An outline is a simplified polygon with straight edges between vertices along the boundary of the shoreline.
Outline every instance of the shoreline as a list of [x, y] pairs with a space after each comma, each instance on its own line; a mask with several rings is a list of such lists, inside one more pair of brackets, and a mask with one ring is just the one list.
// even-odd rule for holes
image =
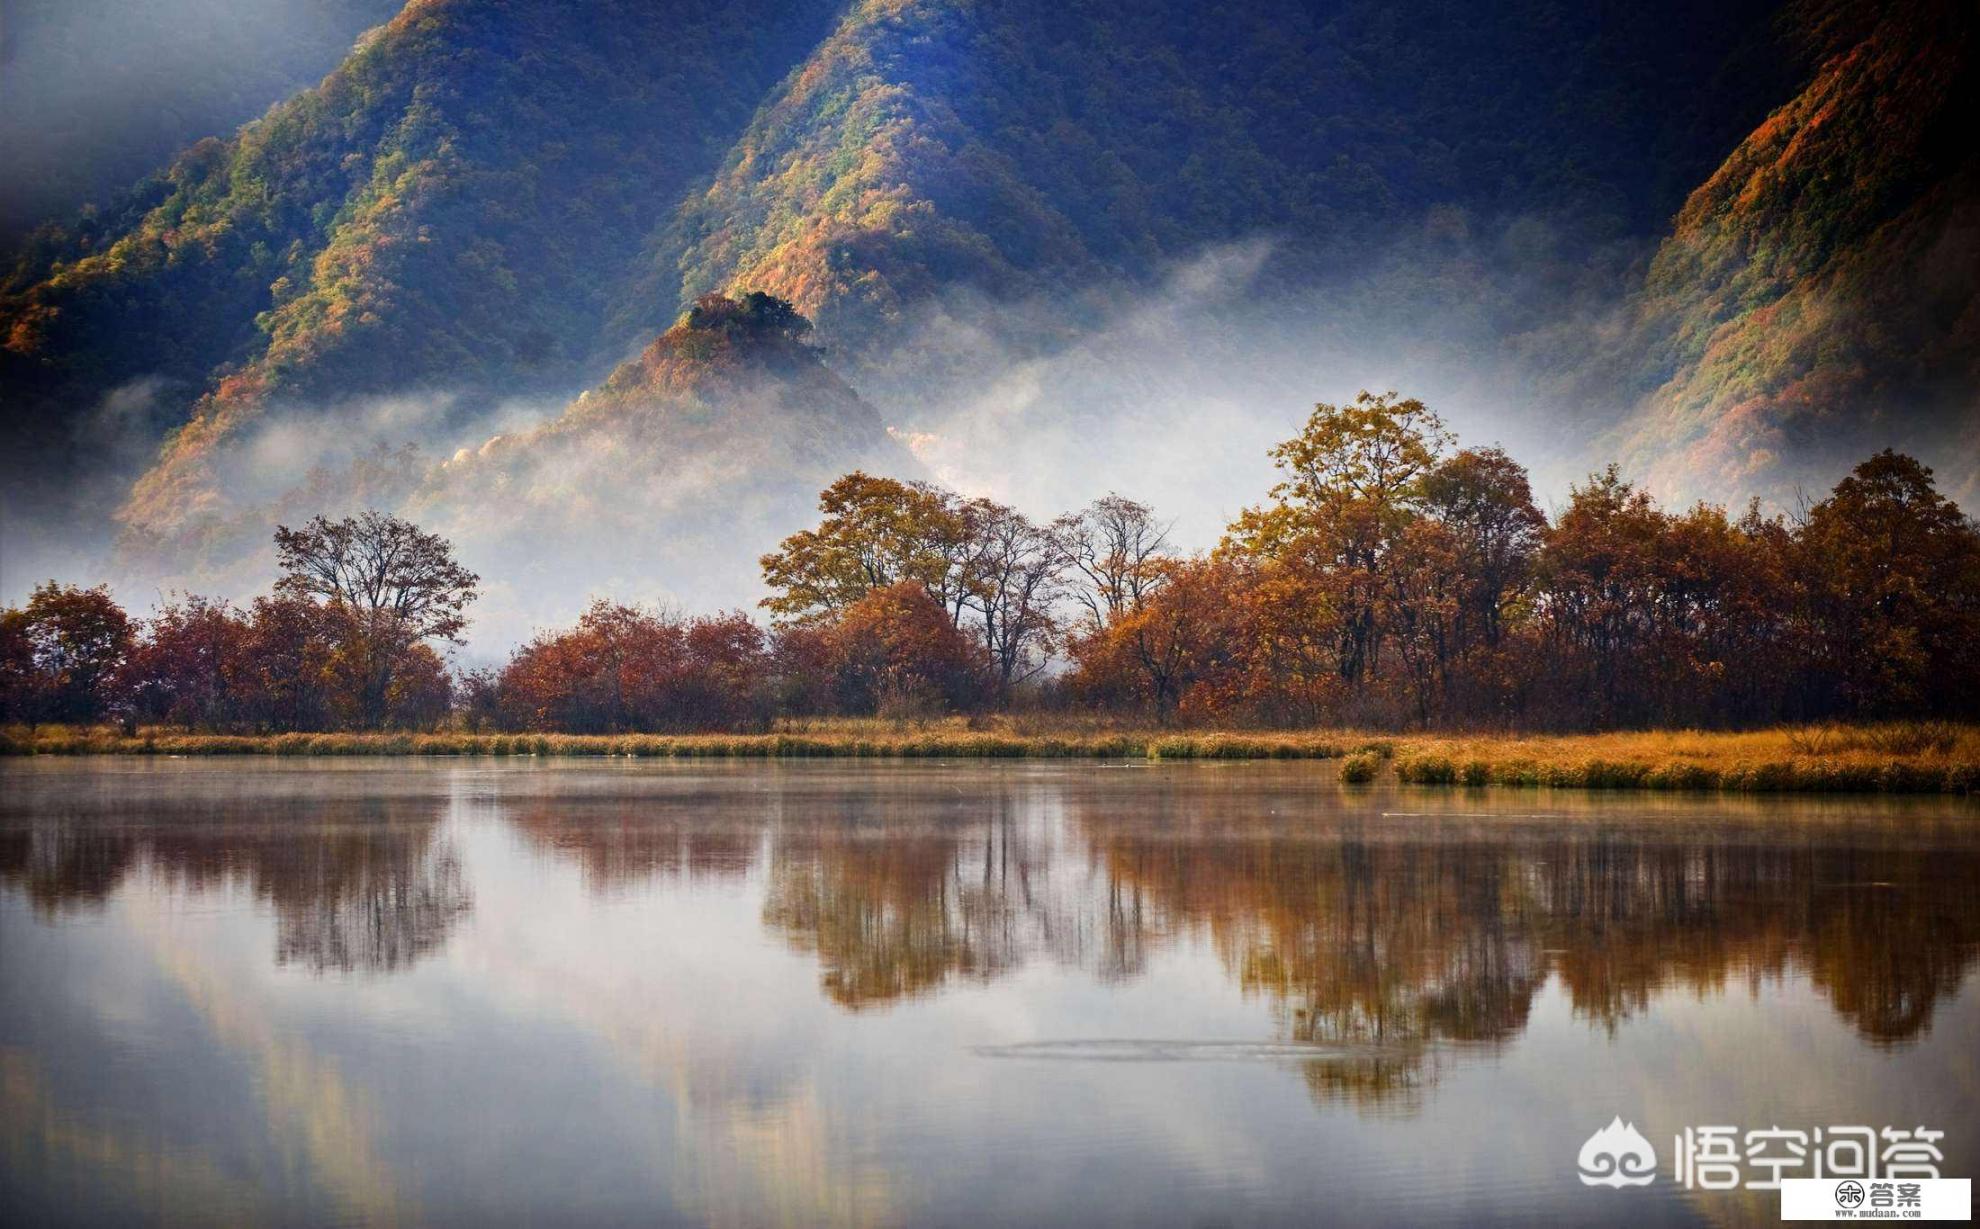
[[1328, 730], [1290, 731], [1033, 730], [1010, 723], [977, 729], [953, 719], [916, 726], [874, 722], [825, 723], [821, 727], [756, 734], [604, 735], [434, 733], [195, 734], [153, 729], [128, 737], [114, 730], [53, 727], [0, 731], [0, 756], [484, 756], [500, 758], [812, 759], [1308, 760], [1338, 762], [1340, 779], [1349, 785], [1386, 780], [1415, 785], [1535, 787], [1757, 793], [1968, 794], [1980, 791], [1980, 727], [1937, 723], [1796, 727], [1740, 732], [1670, 730], [1577, 735], [1390, 735]]

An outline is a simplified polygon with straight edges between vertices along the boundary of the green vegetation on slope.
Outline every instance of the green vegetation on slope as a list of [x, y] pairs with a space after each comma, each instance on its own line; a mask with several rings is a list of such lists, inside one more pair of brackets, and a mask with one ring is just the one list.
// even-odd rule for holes
[[9, 179], [0, 203], [0, 236], [14, 236], [49, 218], [74, 212], [92, 201], [101, 205], [196, 140], [232, 130], [303, 87], [313, 84], [343, 60], [361, 32], [394, 16], [401, 0], [9, 0], [0, 28], [0, 147], [8, 151]]

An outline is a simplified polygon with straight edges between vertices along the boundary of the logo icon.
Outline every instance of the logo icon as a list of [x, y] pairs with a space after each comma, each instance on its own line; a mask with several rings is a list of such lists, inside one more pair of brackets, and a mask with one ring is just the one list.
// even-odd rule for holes
[[1842, 1208], [1853, 1209], [1861, 1205], [1865, 1197], [1865, 1190], [1860, 1183], [1853, 1180], [1840, 1183], [1835, 1189], [1834, 1196], [1835, 1202]]
[[1647, 1184], [1655, 1180], [1657, 1163], [1654, 1148], [1631, 1124], [1625, 1124], [1617, 1115], [1610, 1124], [1594, 1133], [1583, 1145], [1578, 1155], [1579, 1179], [1585, 1185], [1617, 1188]]

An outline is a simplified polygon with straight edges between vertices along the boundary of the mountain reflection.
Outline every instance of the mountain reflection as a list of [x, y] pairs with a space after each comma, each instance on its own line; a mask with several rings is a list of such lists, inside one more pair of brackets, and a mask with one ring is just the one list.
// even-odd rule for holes
[[43, 916], [103, 906], [128, 876], [145, 871], [178, 888], [204, 893], [241, 883], [270, 906], [277, 924], [275, 960], [319, 972], [394, 971], [441, 947], [454, 925], [471, 911], [472, 896], [453, 843], [440, 835], [434, 806], [398, 799], [341, 799], [324, 802], [290, 800], [251, 808], [224, 804], [112, 823], [95, 813], [41, 815], [25, 827], [0, 830], [0, 880], [19, 886]]

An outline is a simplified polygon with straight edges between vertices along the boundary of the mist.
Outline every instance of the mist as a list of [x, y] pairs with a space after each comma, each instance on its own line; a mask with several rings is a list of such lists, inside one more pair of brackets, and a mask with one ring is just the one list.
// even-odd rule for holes
[[[858, 392], [839, 383], [743, 382], [702, 403], [602, 410], [593, 395], [485, 402], [437, 390], [322, 405], [274, 404], [205, 459], [211, 485], [187, 530], [158, 540], [109, 524], [8, 526], [2, 580], [11, 602], [37, 579], [112, 580], [120, 598], [143, 609], [170, 592], [204, 592], [243, 601], [273, 584], [273, 526], [379, 506], [445, 535], [484, 582], [464, 660], [492, 662], [539, 629], [569, 623], [594, 596], [692, 611], [754, 607], [763, 594], [756, 559], [815, 518], [816, 491], [855, 466], [1006, 501], [1041, 523], [1114, 490], [1153, 505], [1184, 549], [1204, 549], [1275, 481], [1268, 449], [1298, 431], [1316, 401], [1348, 401], [1362, 388], [1424, 398], [1466, 445], [1501, 445], [1532, 469], [1542, 505], [1557, 502], [1597, 459], [1584, 446], [1620, 407], [1560, 403], [1561, 372], [1599, 349], [1644, 253], [1622, 245], [1569, 264], [1563, 254], [1589, 251], [1540, 218], [1483, 225], [1447, 210], [1345, 274], [1325, 277], [1273, 234], [1206, 248], [1143, 284], [1091, 288], [1071, 314], [1066, 298], [1000, 302], [955, 294], [921, 315], [893, 349], [914, 358], [911, 378], [866, 375]], [[121, 440], [95, 472], [107, 491], [124, 489], [153, 453], [141, 437], [155, 383], [136, 381], [90, 416], [95, 437]], [[862, 437], [865, 414], [890, 438]], [[1063, 337], [1048, 349], [1014, 338]]]
[[1542, 508], [1558, 509], [1572, 484], [1612, 458], [1599, 453], [1638, 390], [1612, 379], [1613, 400], [1591, 402], [1589, 379], [1624, 333], [1649, 242], [1595, 244], [1557, 221], [1525, 215], [1485, 222], [1445, 208], [1348, 268], [1328, 270], [1289, 237], [1269, 234], [1204, 248], [1144, 281], [1087, 285], [1078, 294], [1011, 301], [952, 292], [880, 343], [893, 366], [864, 365], [823, 338], [825, 367], [852, 374], [857, 390], [825, 371], [798, 382], [764, 376], [645, 406], [609, 405], [594, 392], [495, 402], [437, 389], [323, 405], [273, 404], [202, 460], [210, 477], [186, 524], [156, 539], [108, 515], [156, 451], [145, 435], [159, 383], [141, 380], [115, 392], [87, 418], [91, 439], [114, 441], [90, 475], [100, 493], [84, 523], [7, 525], [0, 575], [9, 602], [46, 575], [87, 583], [110, 578], [120, 598], [142, 610], [173, 591], [248, 599], [274, 581], [273, 527], [377, 506], [445, 535], [484, 581], [464, 661], [494, 662], [539, 630], [566, 624], [598, 596], [686, 611], [753, 610], [764, 595], [756, 559], [815, 518], [816, 492], [854, 467], [1008, 502], [1041, 523], [1114, 491], [1154, 506], [1183, 550], [1204, 550], [1276, 481], [1268, 450], [1298, 432], [1316, 402], [1347, 402], [1362, 388], [1424, 399], [1465, 446], [1501, 446], [1530, 470]]
[[1443, 418], [1462, 446], [1502, 446], [1530, 469], [1542, 504], [1564, 498], [1571, 484], [1605, 461], [1590, 446], [1628, 407], [1623, 395], [1601, 405], [1571, 394], [1573, 379], [1617, 332], [1648, 244], [1592, 245], [1549, 220], [1524, 216], [1483, 225], [1447, 209], [1343, 274], [1319, 271], [1283, 237], [1267, 235], [1206, 249], [1168, 269], [1153, 286], [1115, 290], [1112, 311], [1061, 347], [1040, 355], [1003, 339], [1050, 333], [1060, 300], [1012, 304], [951, 300], [902, 346], [939, 359], [922, 365], [964, 372], [964, 378], [876, 388], [871, 394], [902, 441], [941, 483], [1048, 518], [1113, 490], [1151, 504], [1176, 523], [1175, 539], [1189, 548], [1208, 548], [1243, 508], [1261, 501], [1276, 478], [1268, 450], [1298, 432], [1317, 402], [1345, 403], [1364, 389], [1420, 398]]

